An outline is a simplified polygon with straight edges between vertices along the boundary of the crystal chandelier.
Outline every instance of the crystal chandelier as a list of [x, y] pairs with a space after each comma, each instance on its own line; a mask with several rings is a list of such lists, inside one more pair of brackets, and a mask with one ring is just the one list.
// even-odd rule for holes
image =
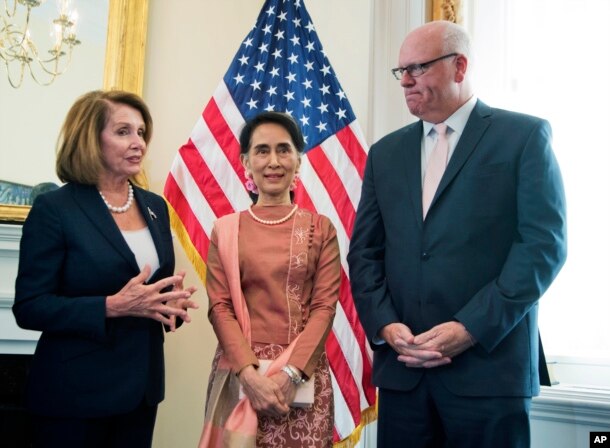
[[[81, 43], [76, 37], [77, 11], [70, 8], [70, 0], [58, 0], [58, 17], [51, 21], [51, 42], [46, 53], [41, 53], [33, 41], [30, 30], [30, 18], [32, 9], [40, 6], [46, 0], [11, 0], [3, 0], [4, 8], [0, 16], [0, 60], [5, 63], [9, 82], [12, 87], [17, 88], [21, 86], [26, 70], [30, 73], [34, 81], [42, 86], [50, 85], [56, 77], [64, 73], [70, 63], [73, 47]], [[19, 26], [15, 23], [21, 16], [23, 25]]]

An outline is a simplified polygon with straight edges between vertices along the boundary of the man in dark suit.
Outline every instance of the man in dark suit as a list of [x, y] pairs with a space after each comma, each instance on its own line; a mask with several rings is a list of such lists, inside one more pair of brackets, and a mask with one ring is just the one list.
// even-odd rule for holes
[[[348, 258], [352, 290], [359, 316], [374, 350], [374, 382], [379, 388], [378, 447], [528, 447], [530, 398], [539, 392], [539, 341], [536, 304], [563, 265], [566, 255], [565, 201], [560, 173], [551, 148], [551, 131], [548, 122], [538, 118], [489, 107], [474, 97], [469, 74], [470, 42], [462, 27], [448, 22], [430, 22], [407, 35], [399, 53], [399, 68], [394, 70], [402, 85], [410, 113], [422, 119], [384, 137], [370, 149]], [[440, 173], [434, 152], [445, 146]]]

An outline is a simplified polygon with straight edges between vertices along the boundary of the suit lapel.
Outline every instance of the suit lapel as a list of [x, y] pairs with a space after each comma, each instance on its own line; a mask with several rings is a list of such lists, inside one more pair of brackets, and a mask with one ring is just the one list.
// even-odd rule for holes
[[149, 201], [147, 196], [141, 188], [134, 187], [134, 195], [140, 211], [146, 222], [152, 237], [159, 259], [159, 265], [163, 266], [166, 261], [165, 253], [166, 253], [161, 233], [159, 227], [164, 211], [157, 208]]
[[111, 246], [125, 258], [134, 269], [136, 273], [140, 273], [135, 257], [127, 244], [120, 231], [99, 194], [95, 186], [81, 185], [74, 184], [73, 195], [77, 204], [92, 223], [93, 227], [105, 237]]
[[422, 213], [422, 193], [421, 170], [421, 142], [423, 130], [423, 123], [420, 121], [414, 125], [408, 128], [402, 141], [400, 151], [403, 155], [402, 166], [405, 166], [405, 177], [404, 182], [400, 182], [408, 189], [408, 195], [411, 202], [412, 208], [415, 212], [419, 227], [422, 227], [423, 220]]
[[447, 167], [438, 187], [434, 198], [431, 204], [431, 209], [439, 197], [449, 185], [462, 168], [474, 150], [490, 124], [491, 109], [480, 101], [478, 101], [470, 116]]

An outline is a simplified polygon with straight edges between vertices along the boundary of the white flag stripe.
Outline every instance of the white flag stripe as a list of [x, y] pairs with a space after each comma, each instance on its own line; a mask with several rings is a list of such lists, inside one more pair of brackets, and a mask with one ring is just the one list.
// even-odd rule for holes
[[339, 439], [342, 439], [350, 435], [356, 426], [340, 388], [334, 375], [331, 375], [331, 379], [333, 391], [335, 411], [334, 413], [335, 417], [335, 428], [339, 434]]
[[193, 214], [201, 226], [206, 235], [210, 235], [213, 227], [213, 223], [216, 218], [211, 210], [209, 203], [201, 192], [179, 153], [178, 153], [172, 167], [171, 172], [176, 183], [182, 192], [183, 195], [186, 199]]
[[242, 186], [242, 183], [230, 162], [214, 137], [203, 117], [199, 118], [191, 135], [191, 139], [197, 148], [201, 156], [205, 161], [209, 169], [232, 206], [234, 210], [242, 210], [246, 208], [250, 205], [251, 201], [247, 193]]
[[323, 142], [321, 147], [340, 178], [355, 210], [358, 205], [362, 181], [358, 172], [351, 160], [346, 154], [345, 149], [335, 134]]
[[350, 128], [352, 132], [356, 137], [361, 146], [365, 153], [366, 154], [368, 154], [369, 150], [367, 143], [361, 128], [357, 120], [353, 120], [349, 125]]
[[245, 122], [243, 117], [230, 94], [224, 81], [221, 81], [213, 95], [215, 101], [227, 125], [231, 130], [237, 141], [239, 141], [239, 135]]
[[343, 226], [338, 224], [342, 223], [332, 201], [317, 174], [311, 165], [307, 157], [303, 157], [300, 170], [302, 183], [310, 198], [314, 206], [317, 213], [327, 216], [334, 223], [337, 233], [342, 268], [347, 272], [348, 268], [346, 257], [349, 246], [349, 239]]
[[[341, 341], [340, 347], [343, 353], [345, 359], [352, 373], [353, 378], [363, 378], [363, 362], [364, 362], [358, 341], [357, 341], [343, 309], [341, 306], [338, 306], [333, 324], [333, 331], [338, 341]], [[359, 388], [360, 396], [360, 406], [365, 408], [369, 405], [363, 390]]]

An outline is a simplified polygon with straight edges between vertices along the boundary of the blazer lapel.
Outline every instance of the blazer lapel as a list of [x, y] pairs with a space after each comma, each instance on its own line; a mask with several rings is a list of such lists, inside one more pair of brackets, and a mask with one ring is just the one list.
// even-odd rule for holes
[[110, 245], [126, 259], [134, 269], [136, 274], [140, 272], [135, 257], [126, 242], [98, 192], [95, 186], [81, 185], [74, 184], [73, 196], [76, 202], [83, 212], [89, 219], [94, 227], [106, 238]]
[[491, 109], [482, 102], [479, 99], [468, 120], [463, 133], [459, 140], [457, 145], [438, 187], [430, 207], [433, 207], [438, 198], [449, 185], [462, 168], [465, 163], [475, 149], [479, 141], [486, 131], [490, 124], [489, 116], [491, 115]]
[[421, 121], [406, 129], [405, 135], [401, 145], [400, 152], [404, 155], [401, 166], [405, 167], [405, 174], [404, 185], [408, 190], [408, 195], [412, 204], [412, 208], [415, 212], [417, 222], [419, 227], [422, 227], [423, 220], [422, 203], [421, 161], [421, 142], [423, 130], [423, 125]]
[[134, 186], [134, 195], [137, 203], [150, 231], [159, 259], [159, 265], [162, 267], [167, 260], [165, 256], [166, 252], [163, 242], [162, 236], [159, 227], [161, 221], [160, 220], [164, 215], [164, 211], [157, 208], [148, 200], [148, 198], [140, 188]]

